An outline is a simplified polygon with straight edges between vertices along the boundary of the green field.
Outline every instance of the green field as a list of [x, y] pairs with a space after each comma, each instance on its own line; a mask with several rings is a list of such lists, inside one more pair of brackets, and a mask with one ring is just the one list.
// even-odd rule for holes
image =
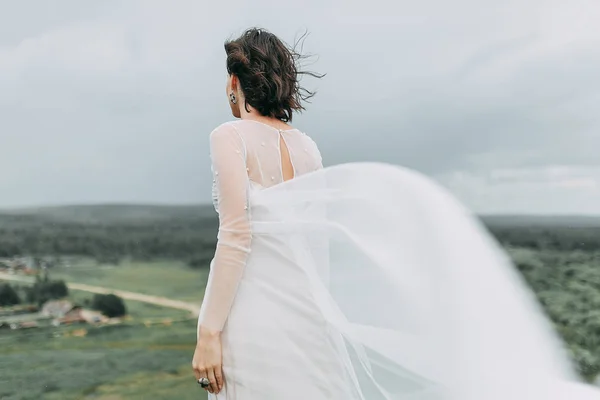
[[196, 303], [200, 303], [204, 293], [204, 287], [206, 282], [208, 269], [191, 269], [181, 262], [171, 261], [140, 262], [125, 260], [118, 265], [97, 265], [90, 260], [82, 260], [81, 262], [70, 267], [57, 267], [52, 269], [51, 275], [53, 279], [63, 279], [67, 281], [143, 293]]
[[[200, 304], [208, 271], [208, 261], [214, 252], [216, 225], [212, 210], [206, 207], [116, 206], [65, 207], [0, 213], [0, 258], [27, 255], [60, 261], [50, 268], [50, 278], [160, 296]], [[196, 322], [187, 312], [126, 300], [128, 316], [121, 325], [100, 327], [76, 326], [42, 328], [19, 331], [0, 330], [0, 400], [44, 399], [57, 400], [92, 399], [108, 400], [133, 399], [205, 399], [205, 393], [195, 384], [190, 365], [195, 343]], [[600, 219], [583, 217], [516, 217], [484, 217], [484, 223], [508, 251], [567, 345], [582, 377], [591, 382], [600, 379]], [[76, 303], [87, 305], [93, 294], [71, 290], [68, 297]], [[88, 329], [83, 336], [73, 335], [82, 328]]]
[[[134, 301], [124, 301], [129, 315], [121, 325], [94, 327], [83, 325], [43, 328], [20, 331], [0, 330], [0, 372], [0, 399], [54, 399], [59, 400], [92, 399], [206, 399], [202, 390], [196, 386], [190, 365], [195, 343], [196, 319], [187, 312]], [[126, 263], [115, 268], [99, 268], [91, 273], [87, 269], [74, 266], [67, 271], [59, 270], [51, 274], [52, 280], [58, 277], [79, 282], [184, 299], [200, 301], [197, 294], [204, 285], [201, 272], [183, 268], [176, 263], [159, 262], [155, 263]], [[83, 304], [92, 297], [91, 293], [71, 290], [69, 297], [74, 303]], [[87, 330], [85, 336], [74, 336], [82, 329]]]
[[[32, 400], [45, 399], [67, 400], [74, 399], [201, 399], [206, 398], [195, 383], [190, 365], [195, 343], [195, 320], [186, 320], [168, 325], [155, 325], [148, 327], [136, 321], [132, 321], [116, 326], [89, 328], [86, 337], [69, 336], [69, 332], [76, 331], [79, 327], [57, 328], [23, 332], [3, 332], [0, 339], [2, 345], [0, 398], [4, 400], [28, 399]], [[168, 313], [163, 313], [163, 317], [167, 317]]]

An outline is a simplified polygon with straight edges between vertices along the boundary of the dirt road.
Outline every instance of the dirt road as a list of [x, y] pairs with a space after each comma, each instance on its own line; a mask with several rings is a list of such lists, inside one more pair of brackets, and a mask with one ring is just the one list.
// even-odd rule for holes
[[[114, 294], [124, 299], [138, 301], [165, 307], [189, 311], [197, 316], [200, 306], [197, 304], [176, 300], [163, 297], [121, 290], [78, 283], [66, 283], [69, 289], [85, 291], [100, 294]], [[0, 272], [0, 280], [14, 281], [21, 282], [32, 283], [33, 279], [29, 277], [4, 273]]]

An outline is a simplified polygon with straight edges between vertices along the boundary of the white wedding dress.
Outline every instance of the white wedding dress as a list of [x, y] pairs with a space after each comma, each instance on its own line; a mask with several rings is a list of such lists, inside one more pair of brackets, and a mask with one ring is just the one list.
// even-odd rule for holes
[[[569, 362], [543, 313], [501, 249], [472, 214], [435, 183], [412, 171], [382, 164], [358, 163], [322, 168], [320, 153], [311, 138], [297, 130], [281, 131], [255, 121], [236, 121], [219, 126], [211, 135], [215, 204], [221, 218], [218, 243], [198, 324], [222, 331], [225, 389], [210, 399], [265, 400], [599, 400], [600, 391], [578, 382]], [[283, 183], [281, 147], [288, 150], [296, 178]]]

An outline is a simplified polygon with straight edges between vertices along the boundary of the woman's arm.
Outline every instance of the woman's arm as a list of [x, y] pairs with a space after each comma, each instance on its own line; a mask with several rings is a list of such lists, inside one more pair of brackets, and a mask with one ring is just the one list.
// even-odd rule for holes
[[212, 167], [217, 193], [217, 208], [219, 212], [219, 231], [216, 252], [212, 263], [198, 324], [198, 340], [193, 360], [193, 368], [197, 379], [208, 378], [211, 384], [207, 390], [212, 393], [217, 393], [223, 388], [222, 357], [220, 335], [227, 319], [239, 285], [250, 249], [251, 235], [248, 213], [248, 177], [246, 167], [245, 147], [241, 137], [232, 125], [224, 124], [211, 133], [210, 140]]
[[246, 166], [246, 151], [242, 138], [232, 124], [224, 124], [211, 133], [210, 140], [211, 156], [214, 180], [216, 185], [219, 216], [219, 228], [217, 246], [210, 273], [199, 321], [200, 327], [213, 331], [222, 331], [234, 299], [250, 250], [251, 236], [250, 224], [248, 216], [248, 178]]

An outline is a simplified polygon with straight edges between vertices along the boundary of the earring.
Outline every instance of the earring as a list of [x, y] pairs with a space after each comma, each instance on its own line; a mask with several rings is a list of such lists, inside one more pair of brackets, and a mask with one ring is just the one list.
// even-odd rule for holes
[[231, 103], [233, 104], [237, 104], [237, 100], [235, 95], [233, 91], [232, 91], [229, 96], [230, 98]]

